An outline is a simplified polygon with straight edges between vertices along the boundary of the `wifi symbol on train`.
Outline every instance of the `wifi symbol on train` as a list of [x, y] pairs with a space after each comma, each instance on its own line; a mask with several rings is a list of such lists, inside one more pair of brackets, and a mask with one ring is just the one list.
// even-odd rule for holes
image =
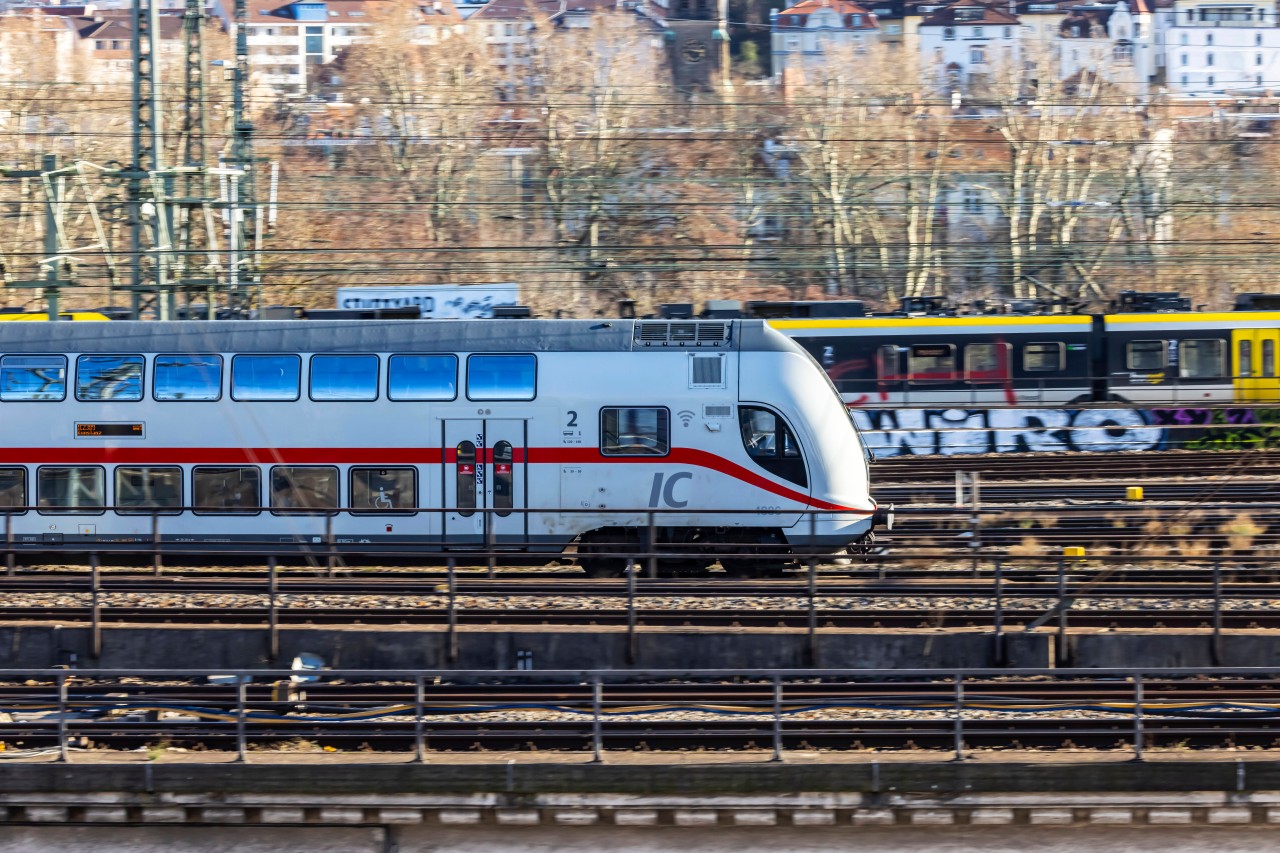
[[695, 414], [693, 411], [687, 410], [683, 410], [676, 413], [681, 422], [684, 427], [688, 427]]

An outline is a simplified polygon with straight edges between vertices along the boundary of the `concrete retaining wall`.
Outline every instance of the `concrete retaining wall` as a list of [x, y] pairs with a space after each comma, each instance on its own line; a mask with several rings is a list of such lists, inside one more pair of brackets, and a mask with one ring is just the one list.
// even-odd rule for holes
[[[773, 669], [817, 666], [837, 668], [978, 668], [999, 666], [993, 635], [982, 631], [857, 631], [825, 630], [819, 633], [816, 661], [811, 656], [807, 634], [790, 630], [751, 630], [643, 629], [636, 633], [634, 655], [630, 659], [626, 630], [607, 628], [565, 628], [468, 629], [457, 632], [457, 658], [450, 661], [447, 632], [437, 627], [372, 628], [368, 627], [284, 628], [279, 631], [279, 660], [271, 660], [268, 633], [261, 628], [211, 627], [107, 627], [102, 630], [101, 657], [93, 658], [90, 631], [84, 627], [0, 626], [0, 655], [4, 668], [44, 668], [64, 664], [122, 669], [185, 669], [203, 671], [287, 665], [299, 651], [318, 653], [333, 668], [360, 669], [560, 669]], [[1005, 639], [1005, 655], [1010, 666], [1037, 668], [1050, 666], [1050, 636], [1042, 634], [1010, 634]]]

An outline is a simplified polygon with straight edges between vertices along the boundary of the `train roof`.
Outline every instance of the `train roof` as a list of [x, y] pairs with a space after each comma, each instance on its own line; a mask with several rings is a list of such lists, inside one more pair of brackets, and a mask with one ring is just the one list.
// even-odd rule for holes
[[766, 326], [763, 320], [704, 321], [596, 320], [486, 320], [227, 321], [0, 323], [0, 352], [15, 353], [304, 352], [606, 352], [692, 350], [790, 351], [795, 345]]

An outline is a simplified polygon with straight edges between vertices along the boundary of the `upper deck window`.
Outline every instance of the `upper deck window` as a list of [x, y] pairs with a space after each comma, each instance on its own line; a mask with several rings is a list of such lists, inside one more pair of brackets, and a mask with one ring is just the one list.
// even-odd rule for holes
[[388, 371], [388, 399], [400, 401], [449, 401], [457, 398], [457, 357], [452, 355], [416, 355], [394, 355], [390, 357]]
[[1218, 339], [1206, 339], [1202, 340], [1185, 340], [1180, 343], [1179, 364], [1180, 376], [1191, 378], [1218, 378], [1227, 376], [1225, 341]]
[[909, 379], [913, 384], [954, 381], [955, 377], [955, 347], [950, 344], [926, 344], [911, 346], [908, 351], [908, 367]]
[[13, 355], [0, 358], [0, 401], [60, 401], [66, 397], [67, 358], [60, 355]]
[[379, 360], [377, 355], [316, 355], [311, 359], [310, 382], [310, 395], [313, 400], [326, 401], [368, 401], [377, 400]]
[[518, 401], [535, 399], [536, 391], [536, 357], [532, 355], [473, 355], [468, 358], [467, 397], [472, 400]]
[[1047, 372], [1063, 370], [1064, 362], [1064, 344], [1060, 342], [1034, 342], [1023, 345], [1023, 370], [1029, 372]]
[[1139, 340], [1128, 342], [1126, 350], [1126, 366], [1128, 370], [1141, 371], [1156, 371], [1163, 370], [1166, 366], [1166, 342], [1162, 340]]
[[140, 355], [122, 355], [86, 356], [77, 358], [76, 399], [83, 401], [137, 401], [142, 399], [142, 381], [144, 358]]
[[232, 359], [231, 396], [235, 401], [289, 401], [298, 400], [301, 358], [296, 355], [239, 355]]
[[613, 456], [656, 456], [666, 455], [670, 448], [669, 411], [665, 408], [606, 408], [601, 410], [601, 430], [600, 447], [602, 455]]
[[190, 355], [160, 354], [155, 357], [154, 365], [153, 396], [158, 401], [217, 401], [221, 395], [222, 356], [216, 355]]

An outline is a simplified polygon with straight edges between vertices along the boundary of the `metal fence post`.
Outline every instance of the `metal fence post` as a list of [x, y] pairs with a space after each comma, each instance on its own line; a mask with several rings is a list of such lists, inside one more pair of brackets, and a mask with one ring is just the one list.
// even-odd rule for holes
[[1215, 666], [1221, 666], [1223, 661], [1222, 646], [1222, 625], [1223, 621], [1221, 575], [1221, 561], [1215, 561], [1213, 565], [1213, 572], [1212, 576], [1214, 607], [1213, 612], [1213, 632], [1212, 637], [1211, 660]]
[[1062, 664], [1066, 659], [1066, 639], [1067, 619], [1065, 603], [1065, 558], [1061, 556], [1058, 559], [1057, 585], [1058, 624], [1056, 634], [1056, 653], [1057, 663]]
[[162, 558], [160, 552], [159, 515], [156, 511], [151, 514], [151, 528], [152, 570], [154, 575], [158, 576], [162, 574], [163, 568]]
[[334, 516], [330, 514], [325, 514], [325, 532], [324, 536], [326, 553], [326, 569], [327, 577], [334, 577], [337, 562], [335, 548], [334, 529], [333, 531], [334, 520]]
[[448, 603], [447, 646], [447, 657], [450, 664], [456, 663], [458, 656], [456, 597], [456, 585], [455, 558], [449, 558], [447, 562], [447, 595]]
[[808, 563], [807, 583], [808, 613], [808, 653], [810, 665], [816, 667], [819, 661], [819, 653], [817, 635], [816, 584], [817, 561], [816, 556], [816, 513], [810, 511], [810, 547], [811, 551]]
[[783, 688], [780, 676], [774, 676], [773, 681], [773, 752], [772, 761], [783, 762], [782, 713]]
[[964, 677], [962, 673], [957, 673], [955, 677], [955, 699], [954, 742], [955, 761], [964, 761], [963, 715], [964, 701], [964, 686], [963, 681]]
[[247, 762], [246, 708], [247, 702], [247, 677], [242, 674], [237, 674], [237, 713], [236, 726], [237, 748], [237, 762]]
[[602, 729], [602, 684], [600, 675], [595, 675], [593, 682], [593, 725], [592, 729], [593, 759], [594, 764], [603, 762]]
[[98, 557], [97, 553], [90, 553], [91, 615], [91, 653], [95, 661], [101, 659], [102, 645], [101, 608], [100, 595], [101, 595]]
[[1143, 715], [1144, 687], [1141, 673], [1134, 673], [1134, 718], [1133, 739], [1134, 761], [1144, 761], [1144, 736]]
[[423, 675], [419, 674], [415, 676], [415, 761], [420, 762], [425, 762], [425, 735], [424, 712], [425, 689]]
[[627, 663], [632, 664], [636, 663], [637, 653], [637, 642], [636, 629], [637, 617], [635, 604], [638, 566], [634, 560], [628, 559], [626, 567], [627, 589]]
[[271, 555], [268, 559], [268, 603], [269, 657], [273, 664], [278, 661], [280, 653], [278, 615], [278, 587], [277, 558]]
[[656, 550], [656, 526], [655, 513], [650, 510], [647, 514], [647, 574], [650, 579], [656, 579], [658, 576], [658, 562]]
[[1003, 630], [1003, 571], [1002, 560], [996, 559], [994, 563], [994, 631], [995, 661], [1001, 666], [1006, 663], [1004, 635]]
[[69, 761], [67, 736], [68, 690], [67, 673], [59, 673], [57, 677], [58, 699], [58, 726], [59, 762], [65, 762]]
[[16, 563], [14, 547], [13, 518], [11, 512], [6, 512], [5, 517], [6, 569], [9, 576], [15, 575], [16, 571]]

